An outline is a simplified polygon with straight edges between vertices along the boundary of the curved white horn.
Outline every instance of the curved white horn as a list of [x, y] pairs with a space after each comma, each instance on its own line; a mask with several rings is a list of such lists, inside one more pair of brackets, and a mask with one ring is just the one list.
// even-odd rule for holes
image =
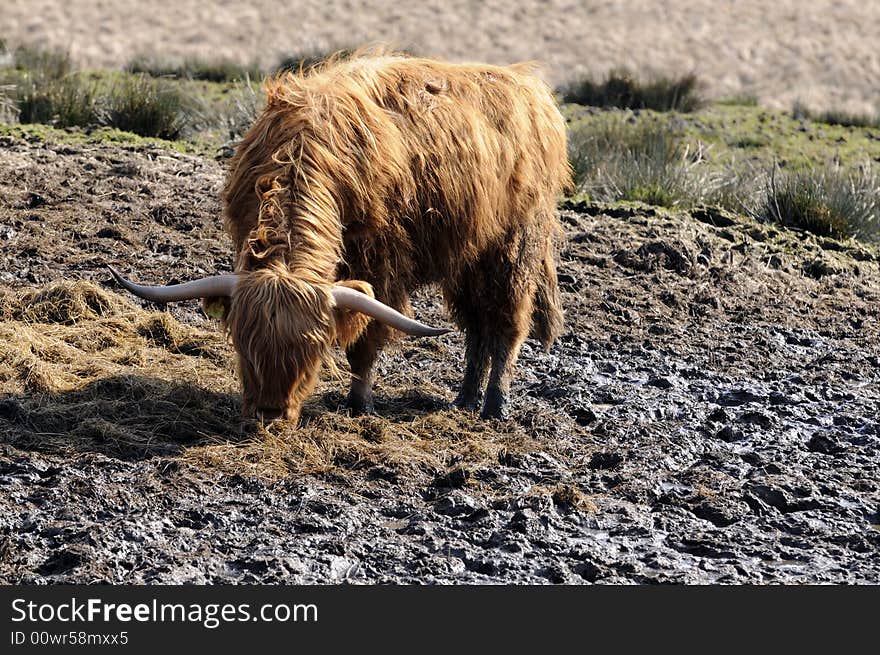
[[237, 280], [236, 274], [227, 274], [209, 277], [191, 281], [182, 284], [163, 286], [148, 286], [136, 284], [126, 279], [114, 268], [108, 265], [109, 270], [118, 283], [130, 292], [139, 297], [151, 301], [164, 303], [198, 298], [231, 296], [234, 291]]
[[453, 331], [445, 328], [435, 328], [419, 322], [404, 315], [387, 305], [365, 294], [346, 286], [333, 286], [332, 293], [336, 306], [342, 308], [360, 312], [407, 334], [415, 336], [437, 336]]

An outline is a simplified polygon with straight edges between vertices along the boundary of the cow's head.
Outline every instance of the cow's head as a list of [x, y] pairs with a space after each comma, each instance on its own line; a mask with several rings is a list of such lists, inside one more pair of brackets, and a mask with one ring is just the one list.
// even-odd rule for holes
[[111, 272], [120, 285], [141, 298], [161, 303], [201, 298], [211, 314], [220, 316], [226, 326], [237, 354], [237, 368], [243, 391], [243, 409], [246, 415], [268, 420], [279, 418], [296, 419], [304, 400], [314, 386], [322, 363], [329, 361], [331, 344], [337, 339], [343, 347], [356, 341], [372, 318], [411, 335], [430, 336], [444, 334], [450, 330], [431, 327], [409, 318], [375, 299], [369, 284], [359, 281], [346, 281], [333, 284], [313, 284], [293, 275], [283, 265], [271, 265], [258, 270], [210, 277], [176, 285], [162, 286], [143, 286], [129, 281], [110, 266]]

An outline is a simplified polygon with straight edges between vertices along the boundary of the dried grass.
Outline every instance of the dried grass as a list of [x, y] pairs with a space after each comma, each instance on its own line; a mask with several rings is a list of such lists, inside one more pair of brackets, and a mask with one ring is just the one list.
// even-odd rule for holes
[[17, 292], [0, 292], [0, 438], [18, 447], [73, 455], [92, 452], [130, 459], [169, 456], [227, 473], [269, 479], [310, 474], [334, 476], [370, 475], [378, 469], [386, 479], [424, 481], [455, 467], [475, 468], [496, 466], [508, 453], [534, 451], [540, 446], [516, 424], [479, 421], [473, 414], [439, 409], [446, 403], [433, 396], [391, 383], [382, 387], [381, 415], [353, 417], [337, 410], [345, 382], [336, 379], [326, 382], [306, 404], [301, 424], [279, 423], [267, 427], [241, 421], [238, 382], [232, 369], [232, 352], [219, 329], [211, 331], [181, 323], [167, 313], [143, 310], [117, 295], [87, 282], [65, 282]]

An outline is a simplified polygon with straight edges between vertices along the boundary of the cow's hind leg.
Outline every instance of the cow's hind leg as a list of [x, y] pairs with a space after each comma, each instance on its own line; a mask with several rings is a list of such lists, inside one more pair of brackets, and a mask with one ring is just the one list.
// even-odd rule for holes
[[458, 325], [466, 331], [466, 366], [461, 389], [453, 404], [461, 408], [476, 409], [480, 404], [481, 394], [491, 360], [491, 369], [481, 412], [482, 418], [499, 418], [505, 415], [515, 363], [522, 344], [530, 331], [535, 291], [534, 261], [534, 245], [527, 230], [511, 235], [504, 245], [486, 253], [458, 279], [455, 288], [445, 290], [447, 301]]
[[535, 292], [535, 263], [539, 261], [535, 252], [536, 241], [527, 230], [515, 235], [486, 262], [484, 272], [486, 283], [482, 299], [482, 315], [492, 318], [485, 335], [485, 343], [492, 360], [492, 365], [481, 414], [481, 418], [502, 418], [506, 417], [511, 383], [517, 358], [522, 345], [529, 333], [531, 326]]
[[[506, 416], [511, 383], [517, 358], [523, 342], [528, 335], [532, 302], [531, 294], [520, 299], [521, 306], [509, 306], [508, 309], [514, 314], [509, 319], [505, 318], [499, 321], [497, 329], [491, 339], [490, 351], [492, 356], [492, 366], [481, 414], [481, 418], [502, 418]], [[528, 313], [523, 312], [526, 308]]]
[[473, 411], [480, 408], [490, 355], [486, 348], [485, 330], [487, 317], [481, 314], [482, 308], [480, 298], [482, 294], [480, 276], [471, 271], [466, 271], [456, 280], [454, 285], [444, 287], [444, 295], [448, 306], [456, 322], [465, 333], [465, 370], [459, 392], [452, 405], [461, 409]]
[[486, 377], [488, 358], [488, 353], [486, 353], [482, 336], [476, 328], [467, 328], [466, 333], [466, 349], [465, 370], [460, 390], [452, 404], [460, 409], [475, 410], [479, 407], [482, 397], [482, 389]]

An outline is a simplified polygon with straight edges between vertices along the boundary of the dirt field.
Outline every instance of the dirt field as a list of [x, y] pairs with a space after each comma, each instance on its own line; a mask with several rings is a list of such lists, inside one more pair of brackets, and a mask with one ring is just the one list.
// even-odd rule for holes
[[387, 0], [304, 0], [289, 3], [180, 0], [145, 3], [130, 0], [6, 0], [0, 4], [0, 38], [69, 49], [78, 61], [88, 67], [120, 67], [142, 52], [172, 57], [228, 58], [271, 66], [284, 55], [382, 41], [447, 58], [488, 60], [499, 64], [528, 59], [542, 61], [549, 81], [559, 84], [582, 72], [602, 73], [617, 66], [679, 74], [695, 70], [706, 82], [709, 94], [716, 97], [744, 92], [756, 94], [763, 104], [788, 108], [798, 99], [815, 108], [840, 108], [873, 113], [880, 105], [880, 4], [855, 0], [781, 0], [771, 3], [754, 0], [692, 0], [688, 2], [645, 0], [571, 2], [567, 0], [519, 0], [515, 2], [464, 0], [404, 4]]
[[[102, 265], [112, 262], [140, 279], [163, 282], [228, 269], [230, 246], [221, 233], [217, 192], [223, 178], [222, 163], [155, 147], [45, 142], [6, 136], [0, 147], [0, 582], [598, 582], [607, 583], [876, 582], [880, 573], [880, 348], [878, 344], [880, 270], [875, 252], [704, 209], [688, 215], [640, 206], [567, 205], [561, 213], [567, 236], [560, 273], [567, 315], [567, 331], [549, 355], [530, 344], [523, 351], [510, 420], [490, 423], [447, 408], [461, 368], [462, 337], [455, 333], [434, 341], [404, 341], [380, 359], [376, 415], [354, 419], [339, 412], [345, 381], [326, 379], [305, 409], [305, 426], [264, 429], [239, 422], [239, 399], [228, 347], [214, 324], [192, 303], [169, 310], [135, 305], [111, 285]], [[420, 317], [443, 324], [445, 315], [431, 292], [414, 303]]]

